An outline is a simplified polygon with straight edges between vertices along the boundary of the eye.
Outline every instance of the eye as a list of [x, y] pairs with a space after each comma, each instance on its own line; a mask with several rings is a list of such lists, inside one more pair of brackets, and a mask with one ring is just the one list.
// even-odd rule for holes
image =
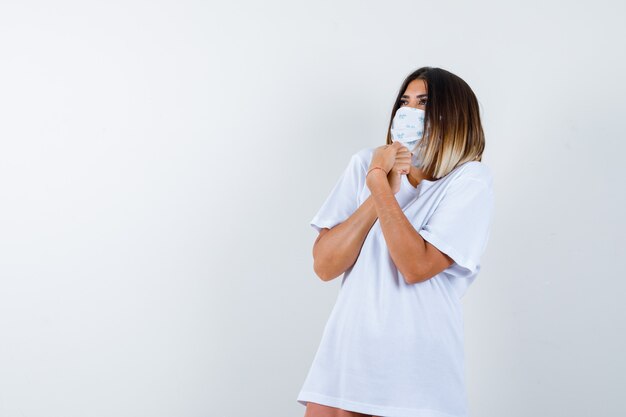
[[[426, 98], [422, 98], [418, 101], [418, 105], [426, 106], [425, 105], [427, 104], [427, 100]], [[407, 104], [406, 100], [400, 100], [400, 105], [402, 106]]]

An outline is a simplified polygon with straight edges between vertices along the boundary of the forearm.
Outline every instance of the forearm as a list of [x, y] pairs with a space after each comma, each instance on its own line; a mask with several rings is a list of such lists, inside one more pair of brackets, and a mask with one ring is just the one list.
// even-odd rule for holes
[[371, 177], [368, 182], [374, 206], [389, 253], [395, 265], [407, 281], [413, 282], [415, 277], [420, 276], [419, 269], [426, 258], [426, 243], [407, 218], [398, 203], [392, 191], [384, 172], [380, 170], [373, 170], [367, 177]]
[[332, 280], [343, 273], [354, 264], [359, 254], [364, 241], [375, 221], [377, 217], [372, 197], [371, 196], [366, 199], [350, 217], [343, 222], [330, 229], [314, 246], [313, 250], [314, 264], [314, 270], [319, 277], [325, 281]]

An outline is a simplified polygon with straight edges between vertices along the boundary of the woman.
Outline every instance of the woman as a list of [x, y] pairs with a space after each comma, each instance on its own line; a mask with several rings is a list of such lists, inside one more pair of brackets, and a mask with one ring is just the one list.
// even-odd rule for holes
[[339, 295], [325, 327], [320, 344], [297, 401], [306, 406], [305, 417], [357, 416], [394, 417], [459, 417], [469, 415], [464, 378], [463, 321], [460, 300], [480, 270], [480, 258], [486, 248], [494, 205], [492, 176], [488, 167], [481, 162], [485, 143], [477, 99], [469, 86], [457, 76], [441, 68], [423, 67], [410, 74], [402, 84], [392, 111], [386, 146], [361, 149], [352, 156], [347, 167], [311, 223], [319, 233], [313, 248], [314, 270], [323, 281], [329, 281], [343, 274]]

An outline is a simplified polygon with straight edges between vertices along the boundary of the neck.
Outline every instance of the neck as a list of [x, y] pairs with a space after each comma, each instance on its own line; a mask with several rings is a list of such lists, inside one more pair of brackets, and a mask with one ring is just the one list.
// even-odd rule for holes
[[415, 187], [417, 187], [422, 180], [425, 179], [429, 181], [435, 180], [431, 177], [426, 176], [426, 175], [423, 170], [419, 168], [412, 165], [408, 174], [408, 179], [411, 184]]

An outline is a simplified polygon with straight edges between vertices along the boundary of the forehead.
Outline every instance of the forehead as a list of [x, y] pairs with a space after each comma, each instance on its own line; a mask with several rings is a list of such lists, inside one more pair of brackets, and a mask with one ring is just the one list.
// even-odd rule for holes
[[416, 95], [423, 94], [427, 93], [427, 86], [425, 80], [419, 79], [417, 79], [412, 81], [408, 84], [404, 94], [413, 95], [411, 96]]

